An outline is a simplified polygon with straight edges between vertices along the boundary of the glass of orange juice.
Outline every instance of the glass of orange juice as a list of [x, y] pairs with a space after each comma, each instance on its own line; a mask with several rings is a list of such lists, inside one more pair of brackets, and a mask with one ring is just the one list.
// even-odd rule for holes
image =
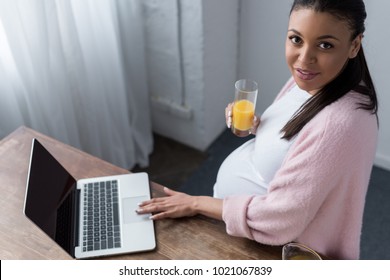
[[231, 129], [234, 134], [240, 137], [244, 137], [249, 135], [253, 122], [258, 91], [258, 85], [255, 81], [247, 79], [242, 79], [235, 82], [235, 98], [233, 107], [233, 111], [232, 124]]
[[312, 249], [303, 244], [302, 244], [294, 242], [287, 244], [283, 246], [282, 251], [282, 259], [285, 260], [320, 260], [322, 259], [319, 254]]

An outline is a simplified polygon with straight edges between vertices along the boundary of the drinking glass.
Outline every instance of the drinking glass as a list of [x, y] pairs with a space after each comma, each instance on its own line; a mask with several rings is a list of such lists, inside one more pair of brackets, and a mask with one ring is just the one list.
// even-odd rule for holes
[[235, 82], [235, 96], [233, 108], [233, 115], [231, 129], [234, 134], [240, 137], [248, 136], [251, 132], [255, 110], [258, 91], [258, 85], [255, 81], [247, 79], [242, 79]]
[[285, 245], [284, 245], [282, 249], [282, 259], [285, 260], [322, 260], [322, 259], [319, 254], [312, 249], [308, 247], [305, 245], [298, 243], [289, 243]]

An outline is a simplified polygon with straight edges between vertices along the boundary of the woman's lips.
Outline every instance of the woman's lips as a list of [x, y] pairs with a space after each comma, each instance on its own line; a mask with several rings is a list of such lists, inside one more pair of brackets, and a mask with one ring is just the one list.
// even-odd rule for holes
[[314, 79], [319, 73], [301, 69], [299, 68], [297, 68], [295, 69], [298, 77], [303, 80], [307, 80], [306, 81]]

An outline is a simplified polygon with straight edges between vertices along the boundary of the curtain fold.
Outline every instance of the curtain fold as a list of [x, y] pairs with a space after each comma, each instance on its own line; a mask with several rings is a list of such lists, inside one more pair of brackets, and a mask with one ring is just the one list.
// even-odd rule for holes
[[148, 157], [153, 145], [147, 84], [146, 79], [143, 30], [139, 0], [82, 0], [21, 0], [5, 1], [1, 0], [0, 5], [0, 73], [2, 77], [0, 81], [0, 136], [3, 136], [22, 124], [26, 125], [115, 164], [128, 169], [137, 164], [144, 166], [148, 165]]

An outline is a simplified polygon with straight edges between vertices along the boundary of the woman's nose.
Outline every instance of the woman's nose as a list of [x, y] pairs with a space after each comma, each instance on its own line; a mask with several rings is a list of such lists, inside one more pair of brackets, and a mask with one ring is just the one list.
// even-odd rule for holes
[[316, 59], [316, 55], [314, 50], [311, 48], [307, 46], [300, 48], [299, 60], [303, 63], [308, 64], [310, 64], [315, 63]]

